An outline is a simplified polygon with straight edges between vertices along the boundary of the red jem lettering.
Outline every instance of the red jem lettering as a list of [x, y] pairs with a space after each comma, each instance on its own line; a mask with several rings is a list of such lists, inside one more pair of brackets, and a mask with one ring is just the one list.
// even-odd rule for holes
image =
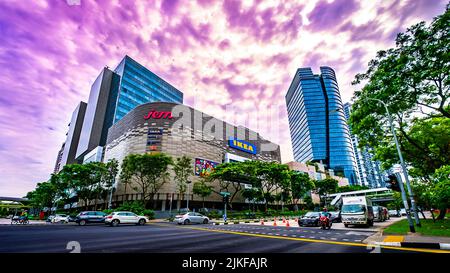
[[151, 119], [149, 118], [158, 119], [162, 119], [160, 118], [168, 119], [172, 119], [172, 113], [170, 112], [165, 112], [163, 111], [159, 112], [154, 110], [150, 110], [147, 115], [144, 116], [144, 119]]

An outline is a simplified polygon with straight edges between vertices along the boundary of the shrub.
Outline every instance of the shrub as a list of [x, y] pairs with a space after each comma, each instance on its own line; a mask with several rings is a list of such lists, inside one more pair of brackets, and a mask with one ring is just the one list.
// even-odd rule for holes
[[115, 211], [130, 211], [136, 214], [141, 215], [143, 214], [144, 210], [145, 210], [144, 205], [141, 201], [134, 201], [132, 202], [124, 202], [121, 206], [114, 210]]
[[110, 214], [115, 210], [112, 209], [106, 209], [102, 211], [104, 213], [109, 215]]
[[154, 211], [153, 210], [149, 210], [147, 209], [142, 211], [144, 212], [142, 213], [143, 215], [148, 217], [150, 219], [154, 219], [155, 215]]

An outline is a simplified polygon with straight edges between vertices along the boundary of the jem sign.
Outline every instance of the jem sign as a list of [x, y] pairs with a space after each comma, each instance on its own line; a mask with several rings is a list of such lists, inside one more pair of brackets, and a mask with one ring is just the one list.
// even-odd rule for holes
[[165, 112], [163, 111], [159, 112], [154, 110], [150, 110], [147, 115], [144, 116], [144, 119], [152, 119], [150, 118], [157, 119], [162, 119], [160, 118], [167, 119], [172, 119], [172, 112]]

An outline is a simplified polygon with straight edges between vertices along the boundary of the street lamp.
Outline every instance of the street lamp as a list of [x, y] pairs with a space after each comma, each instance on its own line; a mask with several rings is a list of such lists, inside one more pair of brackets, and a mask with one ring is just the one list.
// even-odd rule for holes
[[[410, 198], [411, 204], [414, 214], [416, 224], [419, 228], [421, 226], [415, 202], [414, 194], [411, 188], [407, 169], [405, 164], [403, 158], [395, 131], [394, 124], [393, 126], [392, 118], [389, 112], [387, 105], [381, 100], [373, 98], [365, 98], [367, 99], [376, 101], [382, 103], [386, 111], [388, 118], [390, 126], [395, 142], [403, 173], [405, 177], [406, 184]], [[408, 219], [410, 223], [410, 228], [411, 232], [415, 232], [413, 224], [409, 213], [407, 213]], [[403, 190], [402, 195], [402, 197], [405, 204], [406, 202], [405, 209], [407, 209], [407, 202], [406, 195]], [[400, 183], [402, 183], [401, 180]], [[404, 199], [403, 197], [404, 194]]]
[[[112, 199], [113, 191], [116, 185], [115, 184], [115, 176], [114, 176], [111, 190], [109, 198], [108, 209], [112, 209]], [[117, 202], [117, 199], [116, 200]]]
[[190, 186], [189, 186], [191, 182], [192, 181], [188, 180], [186, 181], [187, 187], [187, 208], [189, 212], [189, 198]]

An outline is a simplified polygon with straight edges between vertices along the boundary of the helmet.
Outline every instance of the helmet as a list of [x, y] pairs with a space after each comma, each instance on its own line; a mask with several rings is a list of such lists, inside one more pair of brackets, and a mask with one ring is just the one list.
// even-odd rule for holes
[[327, 212], [327, 208], [325, 206], [323, 209], [324, 212]]

